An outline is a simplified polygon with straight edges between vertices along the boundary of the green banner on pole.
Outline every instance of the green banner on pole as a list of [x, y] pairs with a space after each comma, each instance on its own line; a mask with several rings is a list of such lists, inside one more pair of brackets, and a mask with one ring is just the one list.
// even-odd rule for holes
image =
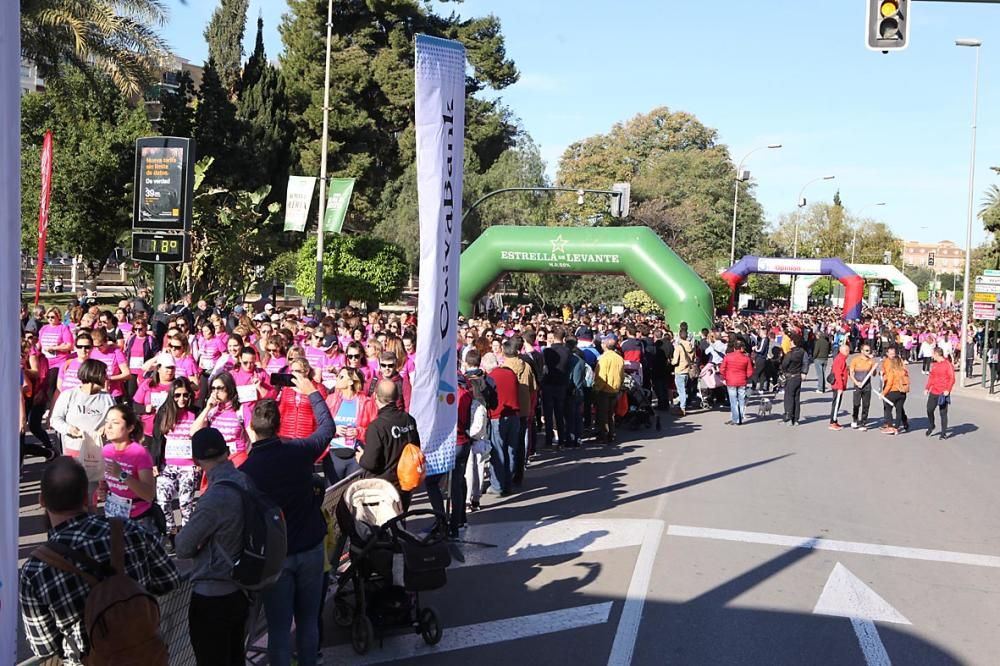
[[344, 222], [349, 206], [355, 182], [354, 178], [331, 178], [329, 185], [329, 194], [324, 219], [324, 228], [325, 232], [341, 233]]

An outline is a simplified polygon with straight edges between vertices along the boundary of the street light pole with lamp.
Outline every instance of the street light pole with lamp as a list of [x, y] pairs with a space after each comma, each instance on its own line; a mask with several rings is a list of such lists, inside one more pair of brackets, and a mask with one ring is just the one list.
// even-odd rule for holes
[[829, 180], [833, 180], [837, 176], [829, 175], [813, 179], [805, 184], [800, 191], [797, 203], [799, 209], [799, 213], [796, 217], [796, 221], [794, 227], [793, 254], [793, 258], [797, 258], [798, 246], [798, 231], [802, 208], [806, 205], [806, 201], [803, 197], [804, 192], [808, 186], [816, 182]]
[[770, 144], [765, 146], [761, 146], [752, 150], [741, 159], [737, 167], [736, 172], [734, 200], [732, 226], [730, 266], [735, 263], [735, 251], [739, 189], [740, 183], [749, 179], [749, 173], [747, 173], [745, 178], [742, 169], [744, 162], [754, 153], [760, 150], [781, 148], [783, 144]]
[[[856, 223], [851, 246], [851, 263], [855, 262], [856, 243], [857, 239], [858, 227]], [[862, 218], [863, 211], [874, 206], [885, 206], [887, 202], [879, 202], [863, 207], [859, 212], [858, 217], [859, 223]]]
[[964, 386], [967, 376], [965, 369], [966, 338], [968, 334], [970, 298], [971, 247], [974, 212], [974, 183], [976, 152], [976, 140], [980, 58], [982, 41], [978, 39], [957, 39], [954, 45], [962, 47], [971, 47], [976, 49], [972, 118], [971, 129], [971, 148], [969, 168], [967, 222], [965, 252], [965, 267], [962, 306], [962, 324], [960, 340], [962, 359], [960, 366], [960, 386]]

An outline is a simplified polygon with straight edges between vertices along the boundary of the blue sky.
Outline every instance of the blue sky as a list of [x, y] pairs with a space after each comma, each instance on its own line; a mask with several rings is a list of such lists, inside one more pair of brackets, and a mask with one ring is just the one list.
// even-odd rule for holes
[[[805, 192], [810, 201], [829, 200], [838, 187], [846, 206], [854, 212], [883, 200], [887, 206], [866, 208], [865, 215], [887, 222], [902, 238], [926, 241], [950, 239], [964, 246], [975, 51], [953, 46], [956, 37], [982, 38], [975, 207], [987, 186], [1000, 180], [988, 167], [1000, 164], [1000, 130], [997, 111], [1000, 98], [1000, 5], [914, 2], [909, 49], [884, 56], [864, 48], [864, 0], [795, 1], [791, 0], [684, 0], [623, 0], [614, 4], [589, 0], [470, 0], [442, 7], [471, 17], [493, 12], [501, 18], [508, 54], [521, 70], [521, 81], [499, 94], [539, 145], [553, 175], [561, 152], [572, 142], [609, 129], [612, 124], [659, 106], [688, 111], [719, 132], [719, 141], [728, 145], [735, 160], [762, 144], [783, 143], [783, 149], [758, 151], [747, 162], [769, 221], [793, 210], [801, 187], [815, 177], [832, 174], [837, 180], [812, 184]], [[215, 4], [207, 0], [191, 0], [186, 7], [174, 2], [166, 37], [179, 55], [199, 62], [206, 54], [202, 32]], [[276, 28], [284, 8], [284, 0], [252, 0], [247, 44], [252, 48], [253, 20], [263, 11], [267, 52], [274, 59], [281, 47]], [[986, 237], [977, 220], [974, 226], [974, 244]]]

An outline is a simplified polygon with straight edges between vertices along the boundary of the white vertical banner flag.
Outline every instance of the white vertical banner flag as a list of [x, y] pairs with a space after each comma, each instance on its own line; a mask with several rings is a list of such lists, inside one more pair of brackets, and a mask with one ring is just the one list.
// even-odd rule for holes
[[445, 473], [454, 467], [457, 420], [457, 319], [464, 155], [465, 49], [457, 42], [417, 34], [415, 56], [415, 109], [420, 246], [417, 348], [411, 399], [411, 412], [416, 420], [429, 475]]
[[[10, 285], [19, 284], [20, 256], [20, 67], [20, 8], [17, 2], [0, 2], [0, 255], [0, 283], [9, 286], [0, 292], [0, 322], [16, 322], [20, 296], [19, 290], [11, 290]], [[20, 394], [20, 373], [17, 337], [5, 334], [0, 340], [0, 384], [4, 389], [0, 394], [0, 425], [5, 431], [0, 448], [0, 521], [0, 664], [13, 664], [17, 662], [18, 588], [17, 565], [18, 552], [19, 456], [14, 425], [18, 422]]]

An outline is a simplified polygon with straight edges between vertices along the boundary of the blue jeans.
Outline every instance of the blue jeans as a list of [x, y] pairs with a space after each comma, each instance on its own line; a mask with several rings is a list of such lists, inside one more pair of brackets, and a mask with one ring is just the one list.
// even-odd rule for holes
[[827, 369], [829, 360], [827, 357], [823, 359], [814, 359], [813, 364], [815, 368], [817, 377], [817, 384], [820, 391], [825, 393], [827, 384], [826, 377], [828, 373]]
[[746, 385], [742, 386], [727, 386], [727, 390], [729, 398], [731, 413], [732, 422], [737, 424], [742, 423], [745, 414], [746, 400]]
[[687, 385], [688, 377], [686, 372], [675, 374], [675, 384], [678, 394], [680, 409], [685, 410], [687, 406]]
[[496, 492], [506, 492], [510, 491], [518, 453], [522, 448], [518, 446], [520, 433], [520, 420], [517, 414], [492, 420], [493, 431], [490, 469], [491, 485]]
[[268, 663], [272, 666], [291, 666], [291, 624], [294, 617], [296, 627], [297, 659], [299, 666], [315, 666], [319, 647], [318, 619], [323, 591], [324, 546], [322, 542], [311, 549], [287, 556], [280, 577], [273, 585], [261, 592], [268, 626]]

